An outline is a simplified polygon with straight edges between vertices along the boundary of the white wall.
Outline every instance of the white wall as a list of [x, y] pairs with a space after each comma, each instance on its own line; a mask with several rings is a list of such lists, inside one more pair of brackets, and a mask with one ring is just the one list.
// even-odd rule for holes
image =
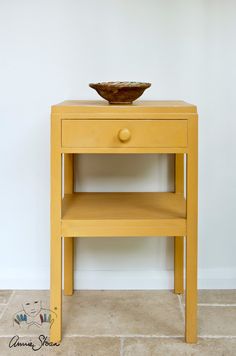
[[[236, 33], [236, 2], [232, 0], [146, 0], [50, 0], [0, 0], [0, 70], [1, 180], [0, 228], [1, 244], [0, 273], [0, 288], [49, 288], [49, 130], [50, 106], [65, 99], [97, 99], [97, 94], [87, 86], [89, 82], [112, 80], [139, 80], [152, 82], [152, 87], [143, 95], [143, 99], [182, 99], [198, 105], [200, 119], [199, 148], [199, 288], [236, 288], [236, 242], [234, 226], [235, 221], [236, 179], [235, 141], [236, 123], [235, 113], [236, 53], [235, 37]], [[173, 279], [173, 242], [164, 238], [86, 239], [77, 240], [76, 269], [76, 288], [171, 288]], [[79, 172], [77, 188], [81, 190], [164, 190], [172, 187], [173, 157], [154, 156], [109, 156], [80, 156], [76, 165]]]

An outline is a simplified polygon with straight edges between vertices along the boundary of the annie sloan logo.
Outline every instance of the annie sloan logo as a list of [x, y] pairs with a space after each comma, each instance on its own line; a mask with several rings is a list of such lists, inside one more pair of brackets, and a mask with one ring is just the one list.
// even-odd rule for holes
[[44, 346], [60, 346], [60, 344], [58, 343], [53, 343], [48, 340], [47, 336], [43, 335], [39, 335], [38, 340], [35, 341], [37, 342], [32, 342], [31, 340], [25, 341], [21, 341], [19, 336], [17, 335], [16, 335], [12, 337], [9, 343], [9, 348], [24, 347], [30, 347], [33, 351], [37, 351], [41, 349]]
[[57, 316], [57, 314], [49, 309], [42, 308], [42, 302], [39, 300], [30, 300], [32, 301], [27, 301], [22, 304], [22, 309], [15, 313], [13, 318], [13, 322], [15, 326], [19, 326], [21, 328], [26, 328], [37, 327], [39, 328], [43, 326], [43, 324], [48, 323], [49, 327], [51, 327], [53, 323]]
[[[32, 300], [28, 300], [21, 304], [21, 309], [13, 315], [13, 326], [18, 329], [45, 329], [44, 326], [50, 329], [52, 325], [57, 317], [57, 314], [49, 309], [42, 307], [42, 301], [37, 299]], [[38, 351], [44, 346], [60, 346], [60, 343], [54, 343], [50, 342], [47, 336], [41, 334], [35, 339], [34, 343], [31, 339], [26, 340], [26, 337], [22, 338], [18, 335], [14, 335], [11, 339], [9, 343], [9, 348], [24, 347], [30, 347], [34, 351]]]

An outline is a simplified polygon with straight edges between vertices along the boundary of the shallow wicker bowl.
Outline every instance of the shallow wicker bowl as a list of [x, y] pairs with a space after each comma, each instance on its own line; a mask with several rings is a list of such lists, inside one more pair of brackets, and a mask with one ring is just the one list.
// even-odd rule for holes
[[143, 94], [144, 90], [151, 86], [151, 83], [133, 82], [102, 82], [100, 83], [90, 83], [89, 86], [97, 91], [99, 95], [105, 99], [111, 104], [119, 105], [120, 104], [132, 104], [132, 102], [138, 98]]

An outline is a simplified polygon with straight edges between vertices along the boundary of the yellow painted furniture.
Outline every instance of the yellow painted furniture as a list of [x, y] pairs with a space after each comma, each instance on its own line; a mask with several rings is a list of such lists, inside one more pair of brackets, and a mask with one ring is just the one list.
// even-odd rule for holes
[[[183, 293], [184, 235], [186, 244], [186, 291], [185, 332], [186, 342], [193, 343], [197, 342], [197, 216], [198, 162], [198, 120], [196, 107], [181, 101], [138, 101], [129, 106], [112, 106], [103, 101], [66, 101], [60, 104], [52, 106], [51, 117], [51, 301], [51, 309], [57, 313], [57, 317], [51, 327], [51, 342], [57, 342], [61, 341], [62, 311], [62, 237], [64, 241], [64, 295], [73, 295], [73, 253], [74, 237], [124, 237], [167, 236], [174, 237], [175, 248], [174, 253], [174, 293]], [[163, 193], [154, 192], [106, 193], [74, 193], [73, 172], [73, 154], [100, 153], [107, 154], [111, 153], [134, 154], [142, 153], [175, 154], [175, 191]], [[184, 195], [184, 155], [186, 155], [186, 201]]]

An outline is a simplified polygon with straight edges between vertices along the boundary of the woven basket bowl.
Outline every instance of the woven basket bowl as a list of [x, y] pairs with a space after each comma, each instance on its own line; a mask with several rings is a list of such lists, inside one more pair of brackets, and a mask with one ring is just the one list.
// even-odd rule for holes
[[105, 99], [111, 104], [117, 105], [132, 104], [133, 101], [140, 97], [147, 88], [151, 86], [151, 83], [133, 82], [102, 82], [100, 83], [90, 83], [89, 86], [97, 91], [99, 95]]

